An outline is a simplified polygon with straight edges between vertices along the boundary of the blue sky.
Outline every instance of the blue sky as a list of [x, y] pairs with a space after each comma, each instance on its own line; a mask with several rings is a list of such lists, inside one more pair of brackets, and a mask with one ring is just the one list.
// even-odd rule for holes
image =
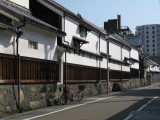
[[140, 25], [151, 24], [160, 24], [160, 0], [54, 0], [59, 3], [76, 14], [79, 13], [85, 18], [96, 25], [100, 27], [103, 27], [103, 22], [108, 20], [109, 19], [113, 19], [117, 18], [117, 14], [121, 14], [122, 26], [129, 26], [134, 33], [136, 26]]

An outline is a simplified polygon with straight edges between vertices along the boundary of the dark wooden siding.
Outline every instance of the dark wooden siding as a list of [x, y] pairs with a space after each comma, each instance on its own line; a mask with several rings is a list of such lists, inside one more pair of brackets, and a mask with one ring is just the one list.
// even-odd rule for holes
[[110, 73], [110, 79], [114, 79], [118, 80], [125, 79], [130, 79], [131, 78], [130, 73], [131, 72], [127, 72], [121, 71], [111, 70]]
[[[20, 68], [20, 78], [21, 82], [25, 83], [48, 82], [58, 82], [59, 78], [59, 66], [58, 62], [54, 61], [50, 61], [46, 60], [36, 59], [24, 57], [21, 57]], [[17, 65], [17, 58], [16, 56], [0, 54], [0, 83], [15, 83], [17, 80], [17, 70], [18, 72]]]
[[121, 79], [121, 71], [117, 71], [111, 70], [109, 76], [110, 74], [110, 79]]
[[92, 67], [80, 65], [72, 64], [67, 64], [67, 82], [98, 82], [96, 81], [100, 80], [100, 72], [101, 74], [101, 80], [107, 80], [107, 69], [101, 69], [101, 73], [100, 70], [100, 69], [96, 67]]
[[131, 68], [131, 78], [139, 78], [140, 77], [139, 74], [139, 69], [135, 69]]

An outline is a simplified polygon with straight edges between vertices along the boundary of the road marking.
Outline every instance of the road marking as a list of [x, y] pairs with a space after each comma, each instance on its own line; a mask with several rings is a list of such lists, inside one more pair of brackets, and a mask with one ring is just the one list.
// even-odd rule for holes
[[[44, 116], [52, 114], [63, 111], [73, 108], [74, 108], [88, 104], [89, 104], [100, 101], [106, 99], [106, 98], [103, 98], [89, 102], [85, 102], [87, 103], [80, 104], [73, 106], [69, 107], [59, 110], [52, 112], [41, 115], [29, 118], [23, 120], [30, 120]], [[106, 97], [109, 98], [114, 97], [112, 96], [108, 97]]]
[[144, 105], [137, 110], [137, 111], [141, 111], [142, 110], [155, 99], [159, 97], [157, 96], [155, 97], [149, 101]]
[[[137, 110], [136, 109], [137, 112], [141, 111], [149, 104], [155, 99], [159, 97], [157, 96], [156, 96], [153, 98], [145, 104], [142, 106]], [[128, 116], [123, 120], [130, 120], [134, 115], [134, 113], [132, 112], [128, 115], [130, 116]]]
[[[44, 114], [29, 118], [23, 119], [26, 120], [30, 120], [41, 117], [52, 114], [63, 111], [74, 108], [88, 104], [94, 103], [102, 100], [107, 99], [118, 96], [125, 94], [131, 93], [139, 90], [142, 88], [137, 88], [139, 89], [135, 89], [131, 91], [127, 92], [120, 93], [113, 95], [103, 98], [99, 98], [96, 100], [89, 102], [88, 102], [81, 104], [76, 105], [69, 107], [59, 110]], [[142, 89], [146, 88], [152, 87], [153, 86], [148, 86], [146, 87], [142, 87], [144, 88]], [[128, 120], [130, 119], [125, 119]]]

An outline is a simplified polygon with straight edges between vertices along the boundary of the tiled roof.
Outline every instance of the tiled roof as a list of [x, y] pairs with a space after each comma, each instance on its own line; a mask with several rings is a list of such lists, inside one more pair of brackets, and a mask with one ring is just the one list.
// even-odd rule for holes
[[84, 18], [82, 16], [81, 19], [78, 15], [80, 14], [77, 15], [72, 12], [64, 7], [53, 0], [42, 0], [45, 2], [51, 5], [52, 6], [53, 6], [60, 10], [64, 12], [70, 16], [74, 18], [85, 26], [89, 28], [94, 29], [96, 31], [101, 32], [101, 34], [106, 34], [106, 31], [103, 29], [90, 22]]
[[44, 29], [45, 29], [58, 33], [56, 34], [66, 35], [64, 32], [44, 22], [33, 16], [32, 15], [29, 10], [18, 5], [14, 3], [7, 0], [0, 0], [0, 6], [4, 7], [5, 9], [6, 10], [10, 12], [11, 14], [14, 13], [15, 13], [20, 20], [24, 19], [23, 18], [27, 21], [25, 22], [36, 25]]
[[12, 27], [2, 23], [0, 23], [0, 28], [9, 30], [10, 31], [16, 32], [16, 28], [14, 27]]
[[114, 39], [115, 40], [120, 43], [121, 43], [126, 46], [130, 48], [131, 47], [129, 43], [120, 36], [116, 34], [110, 34], [110, 38]]

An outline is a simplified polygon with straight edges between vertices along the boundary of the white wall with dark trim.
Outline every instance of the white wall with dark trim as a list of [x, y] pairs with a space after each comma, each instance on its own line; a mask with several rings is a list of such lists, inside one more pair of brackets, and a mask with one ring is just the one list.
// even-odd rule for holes
[[[20, 56], [30, 57], [35, 58], [48, 60], [52, 60], [57, 61], [57, 55], [55, 53], [57, 42], [57, 38], [56, 34], [50, 32], [44, 31], [38, 28], [36, 28], [28, 25], [23, 28], [22, 27], [23, 35], [20, 37], [19, 42], [19, 52]], [[28, 41], [32, 41], [37, 43], [38, 45], [38, 49], [32, 49], [28, 47]]]

